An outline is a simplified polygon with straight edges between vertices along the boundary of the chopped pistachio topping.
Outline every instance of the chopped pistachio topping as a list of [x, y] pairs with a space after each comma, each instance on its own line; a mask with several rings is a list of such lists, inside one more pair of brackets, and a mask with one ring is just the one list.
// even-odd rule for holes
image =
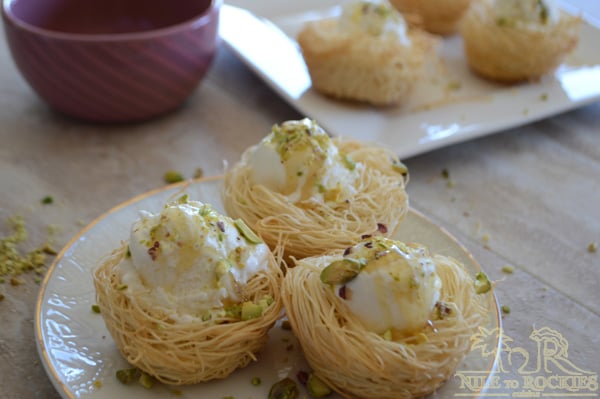
[[270, 306], [274, 301], [274, 300], [270, 295], [266, 295], [262, 298], [264, 299], [259, 300], [259, 306], [260, 304], [262, 308], [263, 306], [263, 310], [267, 308], [266, 307]]
[[101, 313], [101, 312], [100, 308], [98, 304], [93, 304], [91, 307], [92, 312], [97, 313], [97, 314]]
[[509, 25], [509, 20], [505, 17], [498, 17], [496, 20], [497, 25], [500, 26], [505, 26]]
[[268, 395], [268, 399], [295, 399], [298, 395], [299, 391], [296, 382], [291, 379], [291, 378], [287, 377], [272, 385]]
[[396, 159], [392, 161], [392, 168], [397, 172], [404, 176], [408, 174], [408, 168], [404, 163], [399, 160], [396, 160]]
[[393, 333], [391, 329], [387, 329], [381, 336], [384, 340], [388, 341], [392, 341], [393, 339]]
[[52, 196], [46, 196], [41, 199], [41, 203], [46, 205], [51, 204], [55, 201], [54, 200]]
[[121, 369], [116, 371], [116, 377], [120, 382], [124, 384], [128, 384], [132, 383], [135, 379], [135, 378], [138, 373], [138, 369], [136, 368], [129, 368], [127, 369]]
[[308, 378], [306, 387], [310, 395], [315, 398], [319, 398], [327, 396], [331, 394], [332, 390], [319, 378], [313, 373], [311, 373]]
[[540, 100], [543, 101], [547, 101], [548, 99], [548, 94], [546, 93], [542, 93], [540, 96]]
[[491, 283], [486, 274], [482, 272], [478, 272], [475, 277], [474, 284], [475, 290], [477, 294], [482, 294], [486, 293], [490, 291], [492, 287]]
[[374, 36], [379, 36], [383, 34], [387, 31], [386, 26], [388, 21], [392, 21], [396, 24], [402, 23], [402, 19], [399, 13], [389, 4], [381, 3], [377, 3], [370, 1], [362, 1], [356, 3], [346, 11], [348, 20], [353, 24], [362, 28], [365, 33]]
[[510, 265], [504, 265], [501, 270], [505, 273], [508, 274], [512, 274], [514, 271], [514, 267]]
[[[45, 264], [49, 255], [55, 255], [56, 251], [52, 247], [48, 241], [39, 247], [23, 254], [19, 249], [19, 245], [27, 240], [28, 236], [23, 217], [18, 216], [14, 216], [7, 219], [13, 228], [13, 233], [0, 239], [0, 277], [7, 276], [13, 285], [19, 285], [23, 282], [18, 279], [13, 281], [13, 277], [32, 271], [40, 275], [45, 274]], [[49, 241], [52, 237], [55, 231], [48, 229]], [[0, 282], [7, 281], [3, 277]]]
[[320, 278], [323, 283], [333, 285], [347, 283], [357, 276], [361, 269], [361, 264], [357, 261], [353, 259], [341, 259], [343, 260], [334, 261], [322, 270], [320, 274]]
[[148, 374], [144, 372], [141, 372], [138, 382], [145, 388], [148, 389], [152, 388], [154, 386], [155, 382], [154, 378]]
[[350, 171], [351, 169], [351, 171], [356, 169], [356, 162], [347, 154], [343, 154], [342, 158], [343, 158], [344, 164]]
[[450, 175], [448, 169], [444, 168], [441, 172], [441, 176], [445, 179], [449, 179]]
[[452, 81], [448, 83], [447, 88], [450, 90], [459, 90], [461, 87], [461, 82], [459, 81]]
[[205, 217], [210, 215], [213, 211], [211, 206], [207, 204], [203, 204], [199, 210], [199, 212], [200, 216]]
[[236, 319], [240, 319], [241, 317], [241, 312], [242, 306], [239, 304], [235, 304], [225, 308], [225, 316], [228, 317]]
[[212, 315], [209, 313], [205, 314], [203, 314], [201, 318], [202, 321], [208, 321], [212, 319]]
[[127, 289], [128, 287], [128, 285], [126, 284], [120, 284], [117, 286], [117, 290], [122, 291]]
[[181, 173], [177, 171], [171, 170], [168, 171], [164, 173], [164, 181], [167, 183], [174, 183], [179, 182], [184, 180], [184, 179]]
[[57, 252], [47, 241], [46, 244], [45, 242], [41, 248], [40, 248], [43, 253], [50, 255], [56, 255], [57, 253]]
[[511, 310], [509, 306], [507, 305], [503, 305], [501, 308], [503, 314], [510, 314]]
[[233, 266], [229, 260], [225, 259], [220, 259], [217, 263], [215, 270], [216, 275], [220, 278], [230, 272], [230, 270]]
[[272, 141], [275, 146], [280, 157], [284, 162], [288, 160], [292, 153], [303, 150], [307, 148], [314, 148], [315, 150], [324, 151], [329, 144], [330, 140], [326, 134], [317, 134], [321, 129], [315, 121], [301, 120], [303, 121], [289, 121], [272, 127], [273, 136]]
[[183, 194], [175, 200], [175, 203], [182, 204], [187, 204], [189, 201], [189, 195], [187, 194]]
[[253, 244], [257, 244], [262, 243], [262, 242], [261, 238], [254, 233], [244, 222], [244, 221], [240, 219], [236, 219], [234, 222], [235, 227], [237, 228], [239, 232], [249, 243]]
[[253, 377], [251, 380], [251, 384], [255, 386], [256, 386], [260, 385], [262, 381], [261, 380], [259, 377]]
[[593, 242], [588, 245], [587, 250], [590, 253], [596, 253], [598, 248], [598, 244], [594, 242]]
[[241, 309], [241, 320], [244, 321], [257, 318], [262, 315], [263, 309], [259, 304], [255, 304], [249, 301], [243, 303]]
[[[224, 308], [225, 316], [233, 319], [245, 321], [260, 317], [264, 312], [275, 300], [269, 295], [266, 295], [256, 303], [249, 301], [239, 304], [239, 303], [228, 306]], [[201, 320], [206, 321], [211, 319], [212, 315], [208, 314], [203, 316]]]

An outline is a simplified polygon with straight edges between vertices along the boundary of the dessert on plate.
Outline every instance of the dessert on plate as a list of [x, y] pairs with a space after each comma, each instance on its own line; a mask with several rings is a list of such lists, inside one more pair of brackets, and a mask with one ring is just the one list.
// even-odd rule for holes
[[331, 138], [313, 119], [290, 120], [274, 126], [272, 131], [257, 144], [247, 149], [239, 160], [225, 175], [222, 196], [224, 207], [230, 216], [242, 219], [273, 248], [283, 242], [286, 255], [298, 258], [319, 254], [331, 248], [346, 248], [365, 234], [381, 233], [389, 236], [397, 230], [408, 209], [408, 198], [405, 188], [408, 178], [408, 171], [396, 156], [387, 149], [340, 138]]
[[460, 32], [464, 41], [464, 48], [468, 63], [472, 70], [483, 77], [496, 81], [508, 83], [539, 79], [543, 75], [552, 71], [563, 61], [566, 55], [574, 49], [578, 42], [578, 28], [581, 20], [560, 10], [556, 0], [482, 0], [473, 3], [462, 22]]
[[409, 23], [415, 24], [432, 33], [443, 35], [448, 35], [456, 32], [461, 19], [473, 0], [390, 0], [391, 4], [399, 10], [405, 17]]
[[346, 249], [300, 260], [294, 268], [288, 269], [282, 287], [283, 301], [290, 324], [316, 377], [343, 396], [351, 398], [394, 399], [417, 398], [432, 393], [453, 375], [457, 367], [469, 350], [471, 337], [487, 318], [490, 301], [490, 295], [481, 295], [491, 289], [491, 284], [482, 272], [474, 279], [458, 261], [441, 255], [431, 255], [425, 247], [417, 244], [406, 244], [386, 237], [374, 236], [365, 239]]
[[419, 29], [408, 29], [402, 15], [385, 0], [383, 1], [359, 1], [344, 5], [340, 16], [307, 22], [300, 32], [297, 38], [314, 87], [317, 91], [335, 98], [369, 103], [378, 106], [396, 105], [402, 103], [410, 94], [414, 81], [420, 78], [425, 60], [429, 57], [435, 57], [436, 39]]
[[282, 307], [280, 293], [281, 271], [270, 249], [240, 220], [234, 220], [218, 213], [208, 204], [190, 200], [184, 195], [170, 202], [159, 213], [141, 212], [140, 217], [132, 226], [129, 240], [104, 259], [94, 273], [97, 302], [106, 325], [121, 353], [129, 363], [162, 382], [169, 384], [186, 384], [226, 377], [236, 369], [247, 365], [263, 347], [267, 339], [267, 333], [279, 316]]

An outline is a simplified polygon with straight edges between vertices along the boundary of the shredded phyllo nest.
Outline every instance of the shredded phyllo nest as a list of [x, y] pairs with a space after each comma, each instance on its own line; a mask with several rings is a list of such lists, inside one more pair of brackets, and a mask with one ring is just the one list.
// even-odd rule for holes
[[401, 161], [386, 149], [366, 145], [351, 140], [333, 139], [332, 141], [346, 158], [363, 165], [360, 169], [356, 167], [358, 177], [355, 187], [356, 193], [341, 201], [327, 201], [329, 193], [323, 190], [324, 201], [318, 201], [311, 197], [295, 202], [290, 201], [287, 197], [260, 184], [253, 184], [249, 165], [239, 162], [226, 174], [222, 196], [225, 208], [230, 216], [242, 219], [257, 232], [268, 245], [275, 248], [281, 240], [285, 243], [285, 254], [299, 258], [320, 254], [327, 248], [342, 249], [351, 245], [364, 235], [380, 232], [387, 236], [393, 235], [398, 229], [408, 210], [408, 196], [405, 190], [408, 179], [408, 169]]
[[257, 359], [256, 355], [264, 346], [268, 337], [267, 333], [280, 316], [282, 304], [278, 288], [282, 277], [278, 261], [274, 256], [270, 256], [268, 269], [253, 276], [243, 288], [245, 301], [225, 307], [222, 312], [215, 312], [186, 323], [178, 323], [162, 310], [148, 307], [139, 297], [132, 295], [120, 279], [119, 264], [127, 254], [127, 247], [124, 245], [102, 260], [94, 275], [98, 311], [103, 317], [107, 327], [121, 353], [133, 367], [144, 372], [122, 371], [124, 377], [130, 378], [128, 373], [139, 374], [138, 378], [147, 378], [171, 385], [190, 384], [224, 378], [236, 369], [244, 367]]
[[465, 15], [460, 25], [467, 61], [472, 70], [485, 78], [510, 84], [530, 80], [536, 80], [555, 69], [578, 44], [581, 19], [563, 12], [555, 23], [545, 23], [546, 17], [541, 16], [541, 22], [516, 20], [510, 20], [497, 16], [493, 6], [487, 2], [474, 2]]
[[[486, 275], [481, 272], [473, 279], [463, 265], [454, 259], [440, 255], [434, 255], [432, 259], [442, 282], [440, 300], [436, 303], [429, 320], [420, 331], [404, 335], [397, 335], [388, 331], [380, 334], [367, 330], [362, 322], [345, 304], [345, 299], [322, 280], [323, 266], [342, 256], [342, 251], [336, 251], [324, 256], [306, 258], [299, 261], [295, 267], [288, 269], [282, 287], [284, 306], [294, 334], [298, 339], [309, 364], [325, 385], [331, 387], [344, 397], [379, 398], [389, 398], [392, 391], [394, 398], [413, 398], [428, 395], [450, 378], [470, 348], [471, 337], [486, 320], [493, 296], [488, 292], [493, 288]], [[355, 378], [366, 375], [370, 378]]]

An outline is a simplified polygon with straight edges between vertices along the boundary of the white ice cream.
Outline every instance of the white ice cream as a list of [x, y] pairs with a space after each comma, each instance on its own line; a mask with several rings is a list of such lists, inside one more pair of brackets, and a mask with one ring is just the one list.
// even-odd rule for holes
[[560, 11], [558, 5], [557, 0], [493, 0], [493, 9], [497, 21], [504, 23], [518, 22], [540, 24], [544, 25], [556, 23], [560, 17]]
[[355, 31], [364, 32], [376, 37], [391, 37], [395, 38], [405, 46], [410, 46], [411, 42], [408, 36], [406, 22], [402, 16], [389, 2], [385, 1], [360, 1], [347, 4], [343, 7], [339, 25], [341, 30], [353, 32]]
[[287, 196], [291, 202], [295, 202], [312, 198], [326, 202], [341, 202], [356, 193], [356, 183], [360, 170], [365, 166], [358, 162], [355, 162], [345, 154], [341, 154], [324, 130], [313, 121], [306, 119], [296, 121], [288, 121], [273, 127], [272, 132], [246, 154], [244, 158], [246, 163], [250, 170], [253, 183], [262, 185], [273, 191]]
[[423, 248], [411, 248], [400, 242], [381, 237], [376, 237], [354, 246], [345, 257], [357, 260], [365, 265], [358, 275], [344, 285], [338, 285], [335, 291], [349, 308], [359, 319], [368, 330], [381, 334], [390, 331], [396, 334], [408, 334], [421, 330], [430, 318], [433, 309], [440, 298], [441, 281], [436, 272], [435, 264]]
[[268, 267], [269, 248], [263, 243], [252, 244], [239, 230], [232, 219], [219, 214], [208, 205], [195, 201], [188, 201], [185, 196], [174, 202], [167, 204], [161, 212], [155, 214], [143, 211], [131, 228], [129, 246], [130, 256], [125, 257], [120, 266], [122, 281], [130, 292], [149, 306], [165, 311], [175, 320], [183, 322], [210, 316], [211, 312], [220, 311], [226, 306], [241, 300], [240, 289], [255, 273]]

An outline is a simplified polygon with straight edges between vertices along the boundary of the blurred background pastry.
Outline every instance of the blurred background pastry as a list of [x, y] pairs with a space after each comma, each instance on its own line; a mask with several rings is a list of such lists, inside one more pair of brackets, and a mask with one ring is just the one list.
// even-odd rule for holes
[[472, 4], [461, 25], [461, 34], [464, 40], [464, 47], [467, 60], [472, 70], [484, 77], [496, 81], [509, 83], [538, 79], [543, 75], [554, 70], [575, 47], [578, 42], [578, 30], [580, 19], [560, 10], [556, 0], [481, 0]]
[[335, 98], [365, 102], [379, 106], [399, 104], [409, 95], [414, 81], [420, 77], [422, 65], [427, 57], [435, 53], [435, 40], [425, 32], [417, 29], [408, 29], [405, 21], [401, 14], [386, 1], [362, 1], [350, 3], [344, 6], [340, 16], [308, 22], [299, 33], [298, 40], [315, 89], [322, 93]]
[[399, 10], [410, 24], [415, 24], [432, 33], [443, 35], [448, 35], [454, 33], [458, 30], [458, 25], [465, 12], [466, 12], [472, 0], [390, 0], [391, 4]]

